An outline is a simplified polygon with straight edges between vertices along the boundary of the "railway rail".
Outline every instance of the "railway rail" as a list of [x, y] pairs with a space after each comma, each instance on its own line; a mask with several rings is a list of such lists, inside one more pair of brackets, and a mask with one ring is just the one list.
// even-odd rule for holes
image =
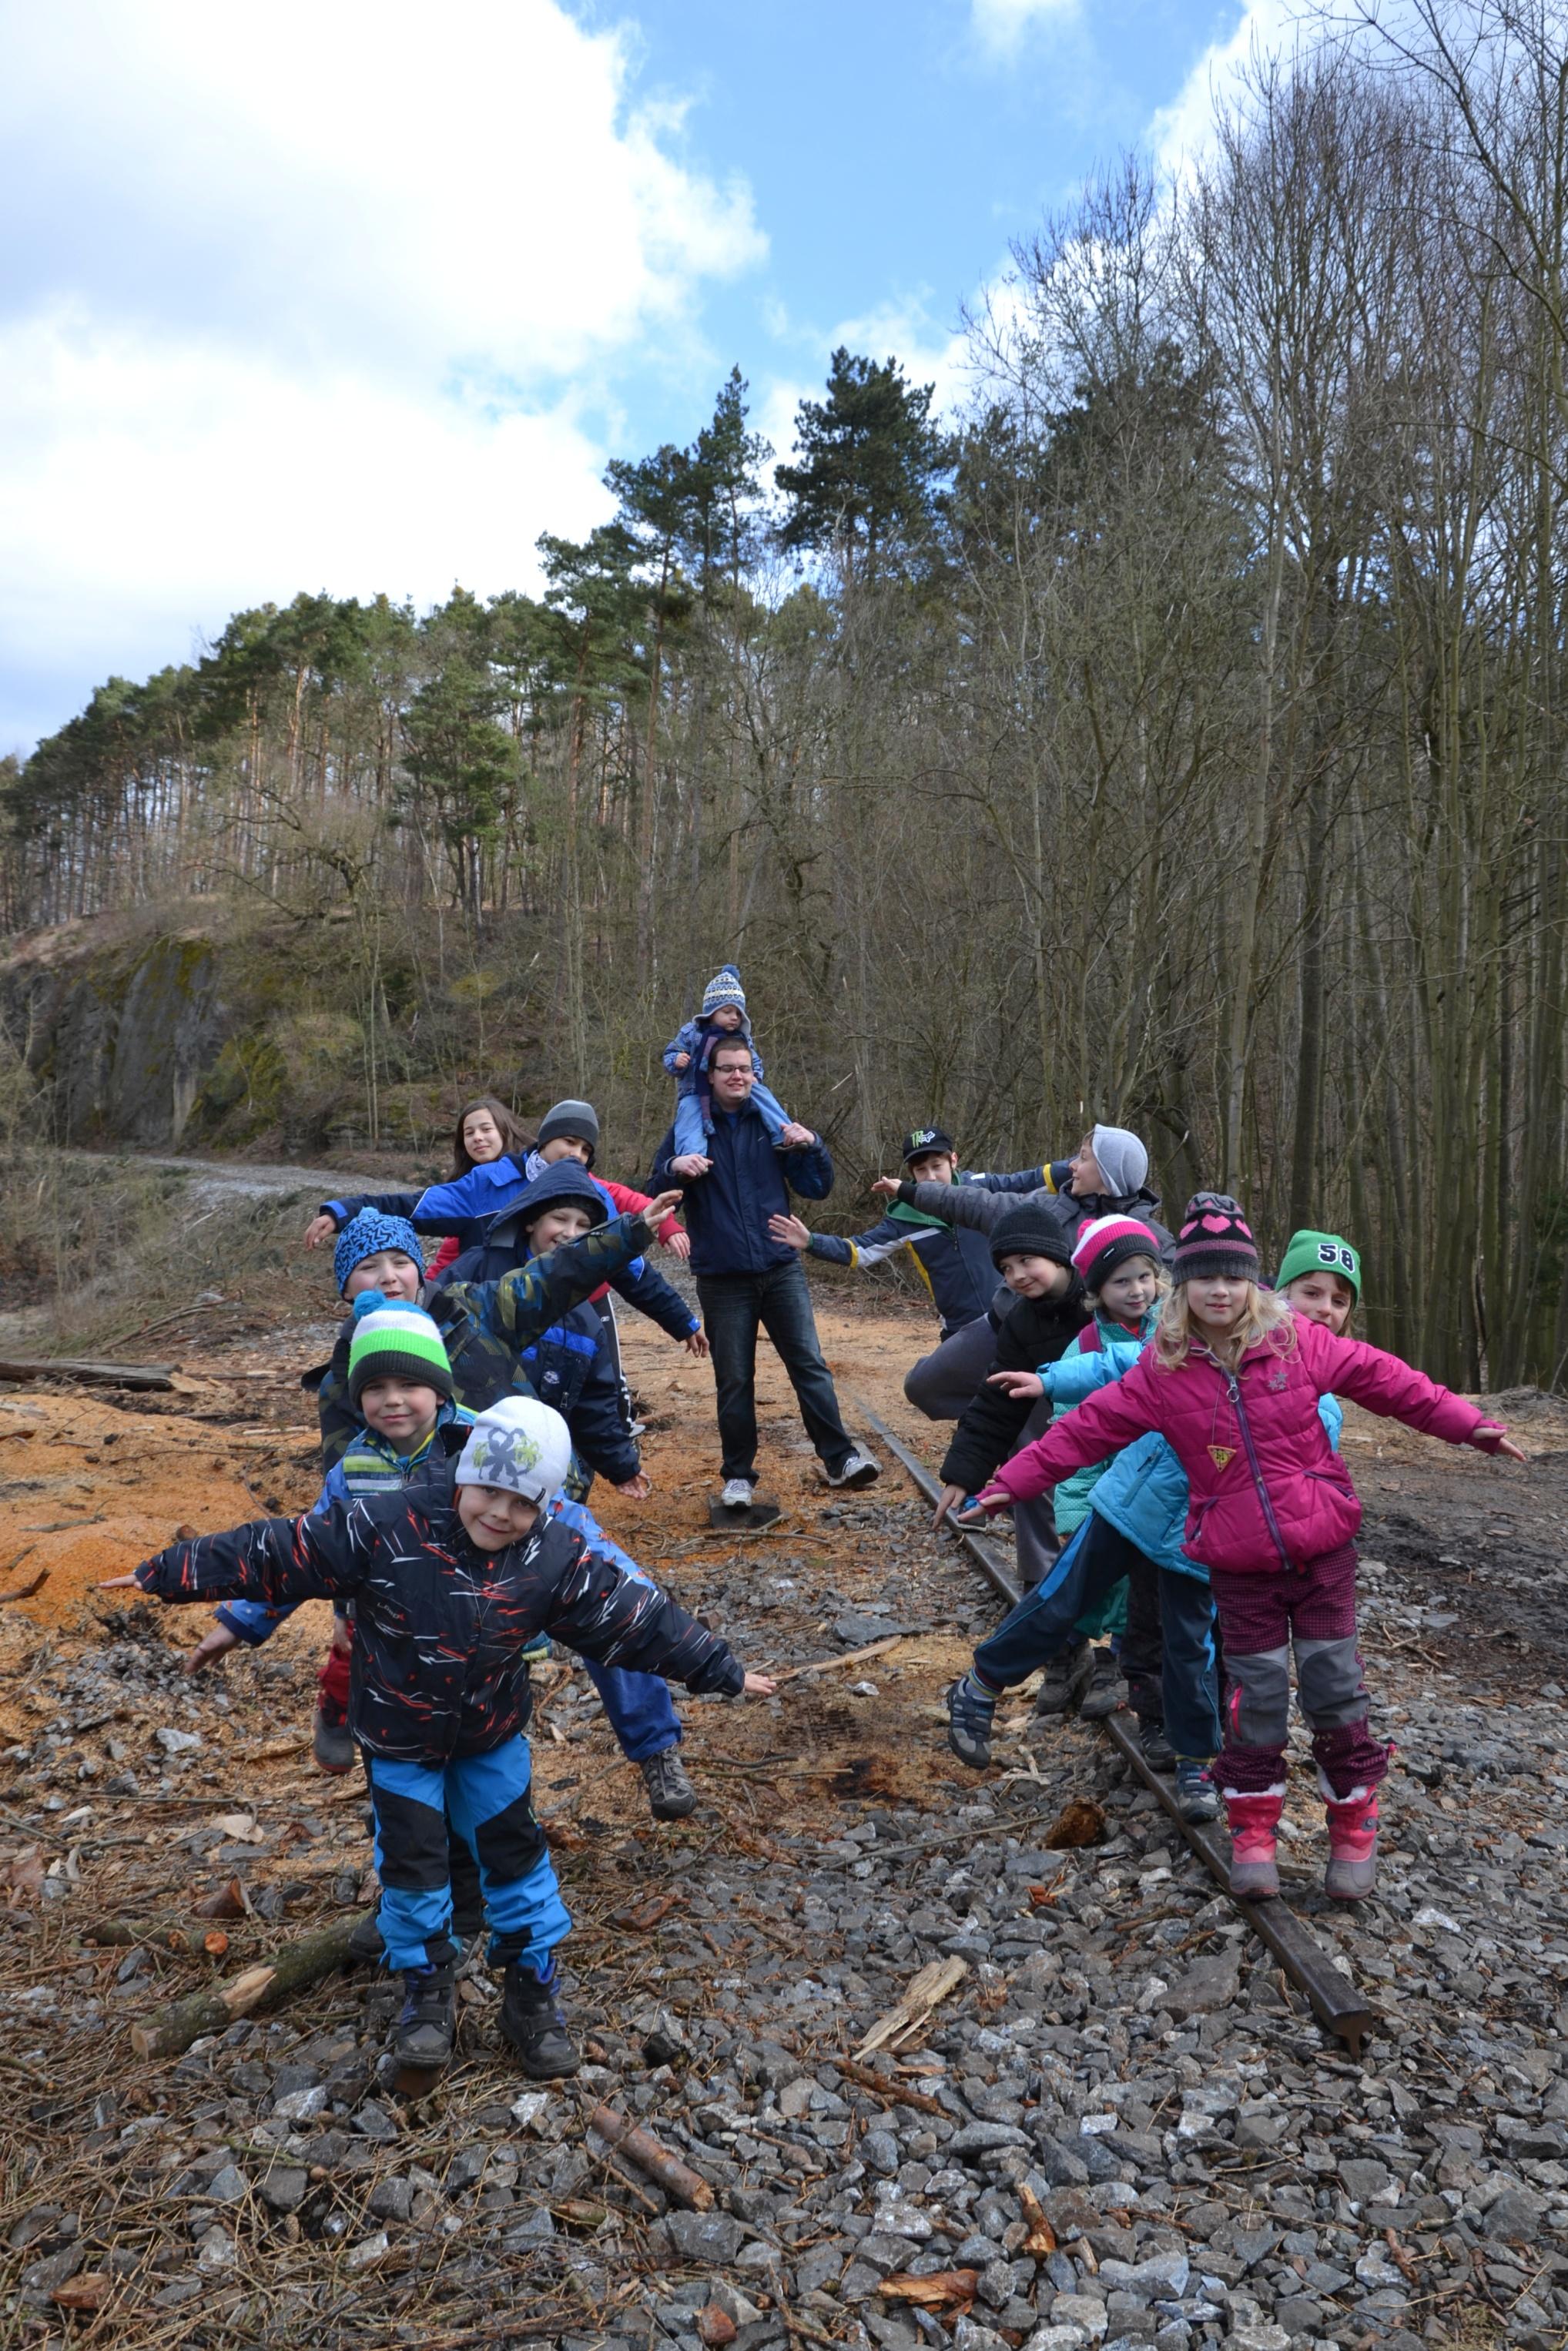
[[[1364, 2040], [1377, 2016], [1336, 1960], [1331, 1958], [1281, 1896], [1260, 1900], [1241, 1900], [1229, 1891], [1229, 1839], [1216, 1825], [1188, 1823], [1179, 1813], [1175, 1785], [1154, 1771], [1145, 1761], [1138, 1741], [1123, 1717], [1113, 1715], [1101, 1724], [1113, 1744], [1156, 1799], [1252, 1931], [1256, 1933], [1307, 2001], [1323, 2031], [1345, 2043], [1354, 2060], [1360, 2060]], [[950, 1524], [948, 1529], [988, 1585], [1011, 1608], [1022, 1595], [994, 1546], [979, 1533]], [[902, 1465], [920, 1492], [935, 1505], [942, 1490], [931, 1472], [875, 1412], [860, 1401], [859, 1413]]]

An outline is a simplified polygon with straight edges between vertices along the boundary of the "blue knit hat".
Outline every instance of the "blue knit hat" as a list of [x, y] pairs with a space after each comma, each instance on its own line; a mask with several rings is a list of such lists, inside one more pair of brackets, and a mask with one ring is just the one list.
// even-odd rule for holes
[[355, 1267], [367, 1258], [386, 1250], [397, 1250], [410, 1257], [423, 1274], [423, 1258], [420, 1241], [411, 1223], [404, 1218], [388, 1216], [368, 1207], [360, 1211], [340, 1232], [334, 1250], [334, 1272], [340, 1296]]
[[721, 967], [707, 983], [703, 994], [701, 1014], [705, 1019], [725, 1006], [735, 1006], [744, 1016], [746, 1011], [746, 997], [737, 967], [730, 963]]

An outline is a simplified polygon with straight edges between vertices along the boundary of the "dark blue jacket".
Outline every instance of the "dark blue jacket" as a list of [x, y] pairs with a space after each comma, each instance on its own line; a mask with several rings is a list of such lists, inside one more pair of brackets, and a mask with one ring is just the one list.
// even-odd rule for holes
[[788, 1265], [799, 1256], [791, 1246], [774, 1241], [768, 1229], [770, 1216], [790, 1212], [790, 1190], [811, 1201], [828, 1196], [835, 1176], [830, 1155], [819, 1140], [785, 1153], [775, 1149], [761, 1114], [749, 1106], [731, 1113], [716, 1105], [706, 1153], [712, 1163], [707, 1174], [687, 1181], [670, 1173], [669, 1162], [676, 1155], [673, 1126], [658, 1148], [653, 1174], [655, 1187], [684, 1183], [684, 1212], [692, 1244], [690, 1264], [695, 1276], [757, 1275]]
[[[856, 1270], [869, 1270], [905, 1248], [927, 1289], [941, 1322], [943, 1340], [988, 1313], [999, 1281], [986, 1233], [977, 1229], [924, 1221], [902, 1202], [895, 1202], [876, 1224], [853, 1237], [813, 1233], [810, 1253]], [[1012, 1194], [1036, 1191], [1051, 1178], [1051, 1170], [1034, 1167], [1014, 1174], [958, 1172], [958, 1184], [980, 1184], [996, 1192]]]
[[739, 1695], [745, 1671], [727, 1646], [652, 1583], [627, 1574], [560, 1520], [542, 1513], [529, 1534], [499, 1552], [482, 1552], [469, 1541], [455, 1508], [455, 1461], [448, 1459], [403, 1490], [336, 1504], [325, 1516], [265, 1520], [172, 1546], [135, 1571], [142, 1589], [172, 1602], [244, 1596], [276, 1607], [317, 1595], [353, 1604], [356, 1634], [350, 1662], [350, 1729], [372, 1755], [432, 1763], [491, 1750], [525, 1729], [531, 1705], [528, 1650], [543, 1631], [602, 1665], [682, 1679], [695, 1691]]

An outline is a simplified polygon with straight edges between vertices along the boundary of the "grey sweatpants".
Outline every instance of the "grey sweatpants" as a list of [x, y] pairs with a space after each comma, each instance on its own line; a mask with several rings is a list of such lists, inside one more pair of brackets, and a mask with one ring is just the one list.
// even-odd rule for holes
[[997, 1335], [987, 1315], [957, 1329], [912, 1366], [904, 1380], [905, 1399], [925, 1416], [935, 1420], [960, 1418], [995, 1362]]

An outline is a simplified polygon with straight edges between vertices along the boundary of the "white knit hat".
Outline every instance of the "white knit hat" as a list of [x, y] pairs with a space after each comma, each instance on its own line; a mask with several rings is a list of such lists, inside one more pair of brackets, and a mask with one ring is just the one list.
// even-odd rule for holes
[[572, 1447], [566, 1421], [557, 1411], [535, 1399], [508, 1395], [487, 1408], [474, 1421], [455, 1470], [455, 1482], [506, 1489], [541, 1505], [562, 1487], [570, 1467]]

